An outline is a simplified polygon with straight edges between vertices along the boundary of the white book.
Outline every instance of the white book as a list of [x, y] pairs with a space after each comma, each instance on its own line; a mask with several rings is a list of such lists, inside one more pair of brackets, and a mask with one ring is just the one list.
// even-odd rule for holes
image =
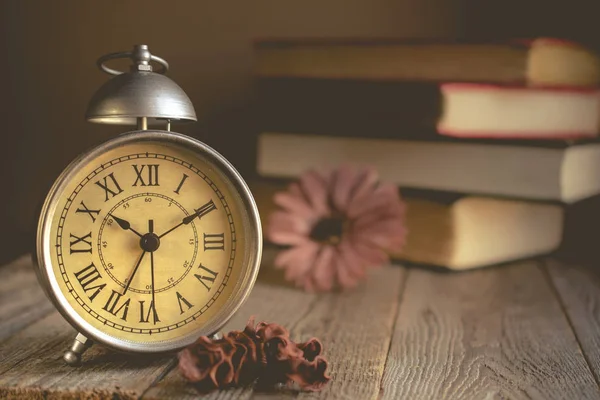
[[552, 147], [536, 146], [534, 142], [521, 145], [507, 144], [440, 141], [409, 141], [405, 140], [335, 137], [314, 135], [266, 132], [260, 135], [258, 143], [257, 169], [259, 174], [265, 177], [295, 178], [308, 169], [333, 167], [345, 163], [374, 166], [379, 172], [382, 179], [403, 187], [520, 198], [536, 200], [559, 201], [565, 203], [573, 203], [600, 193], [600, 143], [584, 143], [572, 145], [556, 143]]

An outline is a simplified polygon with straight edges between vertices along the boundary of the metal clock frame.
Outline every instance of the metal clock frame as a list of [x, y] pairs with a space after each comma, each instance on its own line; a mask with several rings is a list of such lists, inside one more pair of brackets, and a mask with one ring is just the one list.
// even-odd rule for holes
[[[219, 153], [204, 143], [191, 137], [171, 131], [153, 130], [143, 130], [127, 132], [107, 141], [85, 153], [73, 161], [57, 179], [48, 194], [41, 210], [36, 238], [37, 258], [37, 266], [36, 271], [42, 287], [63, 317], [79, 332], [73, 350], [79, 342], [80, 354], [89, 344], [88, 339], [119, 351], [142, 353], [162, 353], [176, 351], [192, 343], [201, 335], [212, 335], [218, 332], [246, 300], [252, 289], [259, 271], [262, 252], [262, 233], [259, 212], [249, 188], [237, 170]], [[69, 303], [64, 293], [60, 290], [51, 260], [51, 225], [63, 192], [80, 168], [106, 152], [126, 144], [152, 142], [169, 146], [173, 145], [193, 152], [214, 168], [231, 186], [231, 192], [239, 194], [239, 199], [235, 199], [244, 214], [244, 224], [245, 246], [243, 265], [247, 265], [246, 271], [236, 283], [233, 293], [224, 306], [206, 325], [178, 339], [146, 344], [116, 338], [86, 322]], [[69, 361], [66, 353], [65, 358]]]

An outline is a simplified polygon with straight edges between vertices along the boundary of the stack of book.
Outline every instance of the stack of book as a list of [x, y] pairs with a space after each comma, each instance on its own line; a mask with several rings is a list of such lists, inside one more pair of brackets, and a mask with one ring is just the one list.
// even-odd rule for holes
[[[454, 269], [467, 269], [550, 253], [563, 245], [572, 208], [600, 194], [600, 144], [597, 140], [600, 127], [600, 60], [595, 53], [574, 42], [543, 38], [537, 40], [489, 44], [322, 41], [263, 41], [256, 44], [259, 117], [262, 129], [258, 139], [257, 172], [262, 178], [290, 180], [308, 169], [350, 163], [376, 166], [383, 180], [396, 183], [407, 203], [408, 240], [404, 249], [394, 257], [417, 263], [436, 265]], [[271, 211], [267, 196], [259, 196], [259, 207], [265, 215]]]

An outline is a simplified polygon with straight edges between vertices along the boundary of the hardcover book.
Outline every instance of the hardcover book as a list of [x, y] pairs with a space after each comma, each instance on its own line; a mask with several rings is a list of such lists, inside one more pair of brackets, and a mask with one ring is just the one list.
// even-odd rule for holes
[[261, 40], [256, 42], [255, 51], [257, 61], [256, 74], [263, 77], [301, 77], [355, 79], [433, 81], [490, 82], [505, 84], [519, 84], [545, 86], [597, 86], [600, 81], [600, 62], [597, 54], [577, 43], [553, 38], [537, 38], [507, 43], [444, 43], [427, 41], [377, 40], [286, 39], [278, 40]]
[[403, 187], [538, 200], [573, 203], [600, 193], [600, 142], [539, 141], [502, 143], [497, 142], [461, 140], [430, 141], [359, 138], [271, 132], [265, 132], [259, 135], [257, 154], [257, 171], [260, 176], [276, 178], [295, 178], [307, 169], [334, 166], [345, 163], [374, 165], [383, 179]]
[[[457, 270], [462, 270], [491, 265], [549, 253], [557, 249], [561, 243], [564, 221], [564, 209], [559, 205], [534, 202], [491, 198], [475, 196], [443, 195], [436, 193], [421, 193], [400, 190], [406, 203], [406, 214], [407, 240], [402, 252], [391, 254], [393, 258], [420, 264], [439, 266]], [[272, 200], [274, 193], [285, 188], [285, 181], [274, 181], [264, 180], [250, 183], [262, 217], [263, 231], [267, 229], [269, 216], [276, 208]]]

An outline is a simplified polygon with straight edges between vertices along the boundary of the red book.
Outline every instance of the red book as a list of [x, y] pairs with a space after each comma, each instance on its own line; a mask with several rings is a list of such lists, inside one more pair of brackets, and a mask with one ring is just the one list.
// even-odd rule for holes
[[552, 139], [567, 139], [593, 137], [597, 136], [600, 125], [600, 91], [596, 89], [576, 88], [513, 87], [484, 84], [448, 83], [441, 85], [443, 101], [442, 114], [437, 126], [438, 132], [444, 135], [457, 137], [531, 139], [537, 138]]

